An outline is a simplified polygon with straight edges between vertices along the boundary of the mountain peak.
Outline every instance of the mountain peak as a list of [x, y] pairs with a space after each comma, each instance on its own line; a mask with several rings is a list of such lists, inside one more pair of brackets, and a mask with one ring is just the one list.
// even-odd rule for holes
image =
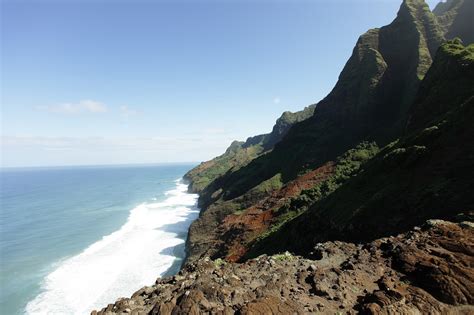
[[411, 17], [416, 19], [417, 18], [421, 18], [420, 13], [427, 12], [431, 12], [427, 3], [423, 0], [404, 0], [401, 5], [399, 11], [397, 15], [397, 18], [401, 17], [405, 17], [407, 16], [403, 14], [410, 14]]
[[445, 13], [457, 8], [465, 1], [463, 0], [448, 0], [444, 2], [442, 1], [441, 1], [437, 4], [433, 11], [434, 14], [438, 16], [445, 14]]
[[[245, 155], [218, 158], [212, 161], [213, 166], [189, 176], [193, 183], [202, 178], [209, 179], [209, 170], [226, 162], [231, 165], [205, 187], [200, 196], [202, 211], [199, 219], [191, 225], [189, 237], [189, 262], [205, 256], [227, 258], [231, 261], [286, 250], [311, 254], [315, 244], [329, 239], [366, 240], [384, 235], [395, 234], [430, 217], [452, 217], [462, 209], [472, 209], [472, 195], [464, 189], [473, 183], [470, 174], [472, 167], [472, 146], [465, 145], [473, 138], [472, 64], [474, 47], [462, 47], [458, 41], [446, 44], [435, 54], [444, 39], [444, 32], [437, 19], [423, 0], [404, 0], [394, 21], [386, 26], [370, 30], [360, 37], [333, 90], [317, 105], [311, 118], [293, 124], [270, 150], [261, 150], [270, 137], [248, 148]], [[293, 115], [285, 112], [274, 127], [273, 135], [280, 135], [279, 129]], [[248, 153], [253, 147], [259, 150], [253, 159]], [[379, 153], [378, 146], [386, 146]]]
[[458, 37], [462, 40], [464, 44], [469, 44], [474, 42], [474, 34], [473, 29], [472, 16], [474, 13], [474, 1], [458, 0], [449, 0], [446, 2], [440, 2], [433, 11], [442, 30], [446, 39], [451, 39]]
[[[419, 39], [421, 44], [424, 44], [428, 49], [431, 56], [435, 54], [438, 47], [444, 41], [443, 30], [439, 25], [436, 16], [431, 11], [429, 7], [424, 0], [404, 0], [401, 6], [396, 18], [391, 25], [403, 24], [410, 25], [415, 28], [420, 34]], [[416, 34], [412, 35], [416, 37]]]

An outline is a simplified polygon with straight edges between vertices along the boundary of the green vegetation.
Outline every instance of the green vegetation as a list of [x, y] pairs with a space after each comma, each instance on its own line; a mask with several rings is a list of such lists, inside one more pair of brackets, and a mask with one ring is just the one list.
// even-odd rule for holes
[[378, 146], [373, 142], [363, 142], [352, 149], [349, 150], [336, 160], [336, 166], [333, 174], [326, 180], [309, 190], [305, 190], [295, 200], [297, 206], [305, 203], [305, 200], [310, 200], [310, 204], [314, 201], [322, 199], [334, 191], [352, 176], [356, 175], [362, 164], [372, 158], [379, 150]]
[[300, 195], [291, 199], [287, 204], [277, 210], [277, 215], [284, 215], [278, 223], [283, 223], [304, 211], [315, 202], [324, 198], [337, 189], [341, 185], [351, 177], [355, 175], [363, 163], [364, 163], [374, 156], [378, 151], [378, 146], [374, 143], [363, 142], [356, 147], [356, 148], [349, 150], [337, 159], [334, 172], [329, 178], [316, 185], [310, 189], [302, 191]]
[[352, 55], [345, 66], [336, 85], [329, 95], [318, 103], [313, 116], [300, 122], [293, 124], [291, 128], [272, 150], [264, 152], [240, 168], [229, 171], [206, 189], [203, 199], [210, 200], [209, 196], [215, 191], [222, 189], [226, 200], [237, 198], [263, 182], [279, 174], [283, 183], [287, 183], [306, 171], [314, 169], [328, 161], [333, 160], [362, 141], [374, 141], [380, 146], [384, 146], [402, 133], [406, 126], [410, 107], [416, 96], [421, 80], [425, 77], [435, 52], [443, 40], [442, 31], [436, 21], [436, 17], [428, 10], [426, 3], [420, 0], [410, 0], [403, 4], [397, 17], [390, 25], [377, 29], [370, 30], [359, 38]]
[[[423, 222], [429, 218], [455, 219], [461, 211], [474, 208], [474, 197], [468, 187], [474, 187], [474, 179], [471, 174], [474, 167], [474, 146], [470, 145], [474, 136], [474, 63], [464, 58], [466, 49], [455, 48], [455, 53], [446, 54], [447, 50], [453, 50], [451, 42], [440, 48], [439, 54], [424, 81], [411, 110], [412, 116], [405, 135], [387, 145], [377, 154], [360, 166], [359, 170], [348, 178], [342, 170], [343, 182], [321, 198], [321, 188], [301, 195], [315, 196], [315, 203], [309, 198], [303, 201], [310, 204], [307, 210], [286, 221], [277, 228], [273, 228], [255, 243], [246, 256], [253, 257], [263, 253], [269, 254], [288, 250], [303, 255], [309, 252], [316, 243], [332, 239], [352, 241], [366, 241], [383, 236], [397, 234]], [[348, 170], [354, 169], [350, 158]], [[440, 100], [446, 100], [441, 107]], [[355, 151], [351, 156], [359, 156]], [[325, 189], [332, 185], [324, 184]]]
[[274, 190], [279, 189], [283, 186], [281, 178], [281, 174], [277, 174], [269, 179], [264, 181], [257, 186], [252, 189], [251, 192], [254, 193], [269, 193]]
[[416, 101], [416, 106], [411, 107], [410, 116], [410, 120], [408, 126], [411, 130], [419, 128], [425, 128], [435, 126], [430, 121], [442, 119], [442, 116], [459, 105], [474, 94], [474, 85], [472, 84], [474, 69], [474, 44], [464, 47], [459, 39], [454, 39], [443, 44], [439, 49], [434, 62], [421, 85], [419, 91]]
[[461, 39], [457, 38], [456, 38], [451, 41], [449, 41], [442, 46], [442, 51], [448, 55], [452, 57], [459, 57], [462, 61], [473, 62], [474, 60], [474, 44], [471, 44], [465, 47], [462, 43]]
[[375, 143], [361, 142], [356, 148], [349, 150], [337, 159], [334, 172], [329, 178], [316, 185], [310, 189], [304, 190], [297, 196], [291, 199], [283, 206], [276, 210], [275, 215], [277, 216], [275, 221], [270, 228], [256, 239], [255, 243], [261, 242], [266, 238], [275, 233], [289, 221], [295, 218], [307, 210], [310, 206], [324, 198], [333, 192], [346, 181], [351, 177], [356, 175], [362, 165], [373, 157], [379, 150]]
[[446, 2], [439, 2], [433, 12], [436, 16], [437, 20], [443, 31], [446, 39], [452, 39], [459, 36], [466, 45], [474, 42], [474, 33], [472, 30], [472, 12], [474, 12], [474, 2], [470, 0], [451, 0]]
[[198, 166], [188, 172], [184, 177], [191, 181], [191, 189], [195, 192], [201, 192], [215, 180], [229, 172], [234, 172], [246, 165], [260, 155], [272, 149], [275, 144], [286, 134], [293, 124], [300, 122], [312, 116], [314, 112], [315, 105], [307, 107], [300, 111], [294, 113], [290, 112], [284, 112], [276, 122], [271, 133], [248, 138], [246, 142], [234, 141], [224, 154], [210, 161], [202, 163]]
[[[474, 44], [463, 46], [464, 39], [473, 37], [472, 29], [466, 34], [473, 17], [464, 18], [466, 2], [472, 7], [473, 1], [453, 0], [433, 15], [423, 0], [405, 0], [395, 20], [385, 27], [370, 30], [360, 37], [333, 90], [314, 108], [306, 109], [298, 114], [284, 113], [277, 122], [271, 134], [249, 138], [245, 143], [236, 142], [223, 155], [192, 170], [187, 176], [194, 184], [193, 190], [200, 192], [204, 216], [212, 213], [211, 228], [217, 226], [230, 213], [240, 213], [291, 181], [330, 162], [334, 162], [334, 173], [274, 210], [271, 226], [261, 235], [244, 235], [253, 240], [246, 257], [290, 251], [303, 255], [311, 251], [315, 243], [327, 240], [365, 241], [402, 232], [431, 218], [453, 218], [461, 211], [474, 208], [473, 182], [474, 148], [471, 144], [474, 136]], [[464, 31], [463, 35], [443, 44], [446, 34], [453, 34], [455, 29]]]
[[213, 261], [216, 268], [220, 268], [222, 266], [226, 264], [226, 261], [220, 258], [218, 258]]
[[224, 154], [210, 161], [202, 163], [198, 166], [187, 173], [185, 177], [191, 180], [192, 184], [192, 190], [196, 192], [200, 192], [214, 180], [229, 171], [238, 169], [246, 164], [262, 153], [263, 147], [259, 144], [245, 147], [243, 142], [234, 141]]
[[273, 148], [275, 144], [281, 140], [287, 133], [291, 127], [295, 124], [305, 120], [312, 116], [314, 112], [316, 105], [310, 105], [302, 110], [294, 113], [289, 111], [284, 112], [281, 117], [277, 119], [276, 123], [273, 128], [271, 133], [264, 138], [263, 145], [265, 150], [269, 150]]
[[295, 258], [292, 254], [287, 251], [283, 252], [285, 253], [273, 255], [272, 258], [277, 261], [290, 261], [294, 259]]

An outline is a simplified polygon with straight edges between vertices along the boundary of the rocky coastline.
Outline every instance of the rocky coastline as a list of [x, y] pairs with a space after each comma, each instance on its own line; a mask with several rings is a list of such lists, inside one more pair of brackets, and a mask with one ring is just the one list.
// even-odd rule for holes
[[369, 243], [357, 244], [336, 241], [317, 244], [310, 256], [305, 258], [285, 253], [271, 256], [263, 255], [240, 264], [207, 258], [187, 265], [175, 276], [157, 279], [155, 284], [137, 291], [131, 298], [121, 299], [99, 311], [92, 311], [92, 315], [137, 314], [307, 314], [312, 313], [337, 314], [413, 314], [421, 312], [435, 314], [473, 314], [474, 270], [474, 224], [470, 222], [455, 223], [441, 220], [429, 220], [422, 226], [400, 235], [379, 239]]
[[454, 0], [441, 4], [432, 12], [423, 0], [404, 0], [394, 21], [388, 25], [368, 31], [360, 37], [333, 90], [321, 101], [295, 113], [285, 112], [277, 121], [271, 133], [251, 137], [242, 142], [234, 141], [222, 155], [200, 164], [185, 175], [190, 191], [199, 194], [200, 215], [190, 226], [186, 246], [186, 259], [178, 275], [157, 280], [154, 285], [137, 291], [131, 298], [122, 299], [92, 314], [355, 314], [474, 314], [474, 182], [474, 148], [471, 144], [474, 137], [474, 40], [468, 31], [474, 8], [474, 1]]

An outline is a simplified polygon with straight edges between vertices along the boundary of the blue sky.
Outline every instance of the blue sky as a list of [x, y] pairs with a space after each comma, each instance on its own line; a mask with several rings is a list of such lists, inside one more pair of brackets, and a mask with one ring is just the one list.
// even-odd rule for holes
[[[359, 36], [368, 29], [385, 25], [393, 20], [401, 2], [397, 0], [227, 1], [73, 1], [16, 1], [2, 0], [1, 44], [2, 166], [71, 165], [203, 161], [222, 153], [231, 141], [270, 131], [275, 120], [286, 110], [296, 111], [323, 98], [333, 87]], [[428, 1], [432, 8], [438, 1]]]

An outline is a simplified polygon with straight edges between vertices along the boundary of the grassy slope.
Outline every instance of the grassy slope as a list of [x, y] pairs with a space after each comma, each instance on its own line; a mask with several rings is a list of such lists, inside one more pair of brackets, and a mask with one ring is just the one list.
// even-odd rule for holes
[[288, 111], [283, 113], [274, 126], [271, 133], [248, 138], [245, 142], [234, 141], [224, 154], [206, 162], [202, 163], [188, 172], [185, 176], [191, 183], [191, 190], [195, 192], [201, 192], [212, 182], [217, 178], [226, 174], [226, 173], [235, 171], [246, 165], [251, 161], [260, 155], [271, 150], [278, 141], [287, 133], [291, 126], [312, 116], [316, 105], [311, 105], [298, 112], [293, 113]]
[[271, 235], [275, 233], [288, 222], [301, 214], [317, 202], [327, 197], [353, 176], [357, 174], [363, 165], [375, 155], [380, 150], [375, 143], [371, 143], [363, 142], [353, 149], [349, 150], [335, 160], [334, 172], [325, 180], [315, 185], [309, 189], [304, 190], [297, 196], [290, 199], [281, 207], [275, 210], [274, 214], [275, 218], [271, 228], [257, 238], [257, 242], [260, 242]]
[[264, 252], [269, 253], [290, 250], [304, 254], [309, 252], [316, 243], [329, 239], [362, 241], [403, 231], [430, 218], [452, 218], [461, 212], [474, 210], [474, 179], [471, 174], [474, 169], [474, 81], [474, 45], [465, 48], [458, 43], [449, 43], [442, 46], [418, 93], [417, 100], [411, 110], [411, 119], [404, 137], [388, 145], [363, 167], [362, 171], [326, 197], [316, 202], [305, 212], [255, 244], [248, 255], [250, 257]]
[[[429, 76], [425, 79], [417, 96], [421, 81], [431, 64], [431, 57], [443, 39], [442, 31], [434, 17], [422, 0], [405, 0], [396, 19], [389, 25], [380, 29], [374, 29], [361, 36], [333, 91], [317, 105], [314, 116], [292, 126], [287, 135], [270, 150], [236, 167], [230, 167], [212, 180], [200, 192], [203, 211], [200, 218], [192, 225], [189, 244], [202, 248], [190, 251], [193, 256], [205, 251], [209, 238], [202, 235], [214, 234], [211, 238], [219, 238], [219, 224], [227, 215], [240, 212], [265, 197], [267, 193], [298, 176], [319, 167], [329, 161], [340, 161], [359, 143], [366, 141], [384, 145], [401, 135], [410, 116], [409, 129], [411, 133], [425, 124], [423, 117], [435, 120], [446, 114], [446, 109], [457, 102], [451, 94], [442, 92], [443, 89], [453, 91], [467, 82], [456, 81], [457, 74], [452, 72], [451, 80], [446, 80], [434, 90], [430, 90]], [[349, 206], [341, 203], [345, 208], [334, 212], [336, 221], [331, 217], [332, 213], [320, 220], [319, 207], [326, 204], [328, 208], [340, 198], [345, 198], [360, 187], [379, 188], [384, 186], [385, 176], [377, 177], [377, 172], [382, 173], [390, 162], [405, 168], [404, 159], [420, 161], [428, 165], [425, 159], [432, 154], [446, 154], [443, 146], [449, 147], [447, 139], [452, 139], [454, 134], [463, 130], [442, 124], [424, 132], [440, 130], [447, 136], [434, 149], [421, 143], [409, 142], [407, 138], [383, 150], [393, 150], [386, 161], [378, 155], [366, 165], [359, 163], [364, 173], [371, 174], [365, 170], [378, 170], [372, 176], [360, 174], [353, 178], [344, 178], [335, 185], [329, 181], [324, 184], [328, 187], [316, 187], [291, 201], [287, 209], [279, 209], [275, 220], [269, 230], [259, 238], [250, 255], [263, 251], [277, 251], [282, 248], [298, 250], [311, 245], [317, 239], [332, 237], [346, 237], [352, 233], [364, 239], [364, 232], [387, 233], [403, 229], [403, 225], [412, 224], [415, 220], [382, 224], [380, 230], [372, 226], [368, 230], [362, 229], [349, 233], [351, 224], [338, 226], [339, 214], [350, 221], [349, 214], [360, 213]], [[395, 177], [415, 173], [408, 168], [406, 172], [387, 174], [399, 180], [396, 184], [412, 178]], [[370, 191], [361, 191], [353, 196], [355, 206], [358, 199], [372, 196]], [[443, 172], [441, 176], [445, 176], [451, 171], [441, 164], [429, 166]], [[451, 47], [453, 51], [462, 50], [465, 55], [462, 59], [469, 60], [470, 49]], [[373, 212], [374, 222], [385, 220], [387, 213], [383, 212], [380, 218]], [[416, 96], [420, 109], [409, 108]], [[445, 67], [441, 72], [453, 68], [448, 64], [437, 62]], [[403, 198], [390, 200], [395, 203], [399, 200], [404, 207]], [[428, 108], [428, 115], [422, 112], [423, 107]], [[257, 136], [252, 144], [261, 143]], [[429, 178], [420, 172], [419, 178]], [[464, 164], [465, 169], [471, 169], [469, 164]], [[344, 196], [345, 187], [351, 187]], [[368, 200], [360, 199], [361, 205]], [[303, 222], [300, 227], [294, 222]], [[393, 161], [389, 157], [400, 157]], [[460, 150], [460, 156], [467, 152]], [[369, 185], [372, 180], [378, 184]], [[417, 164], [411, 164], [415, 170]], [[446, 161], [451, 161], [448, 154]], [[407, 197], [408, 201], [416, 198]], [[354, 222], [361, 218], [356, 216]], [[422, 187], [428, 184], [421, 182]], [[312, 224], [304, 224], [305, 220]], [[465, 112], [467, 118], [470, 112]], [[320, 231], [327, 231], [326, 235]]]
[[287, 182], [302, 173], [315, 168], [327, 161], [332, 160], [364, 140], [375, 141], [380, 144], [386, 144], [402, 131], [409, 106], [413, 100], [420, 82], [431, 63], [431, 52], [440, 45], [443, 39], [434, 17], [422, 0], [407, 0], [402, 5], [396, 19], [389, 25], [380, 29], [374, 29], [361, 36], [334, 89], [327, 97], [318, 104], [313, 117], [293, 126], [286, 137], [280, 142], [276, 144], [274, 150], [253, 160], [246, 166], [222, 176], [213, 188], [203, 193], [208, 195], [222, 188], [226, 200], [236, 198], [265, 180], [281, 173], [283, 182]]

